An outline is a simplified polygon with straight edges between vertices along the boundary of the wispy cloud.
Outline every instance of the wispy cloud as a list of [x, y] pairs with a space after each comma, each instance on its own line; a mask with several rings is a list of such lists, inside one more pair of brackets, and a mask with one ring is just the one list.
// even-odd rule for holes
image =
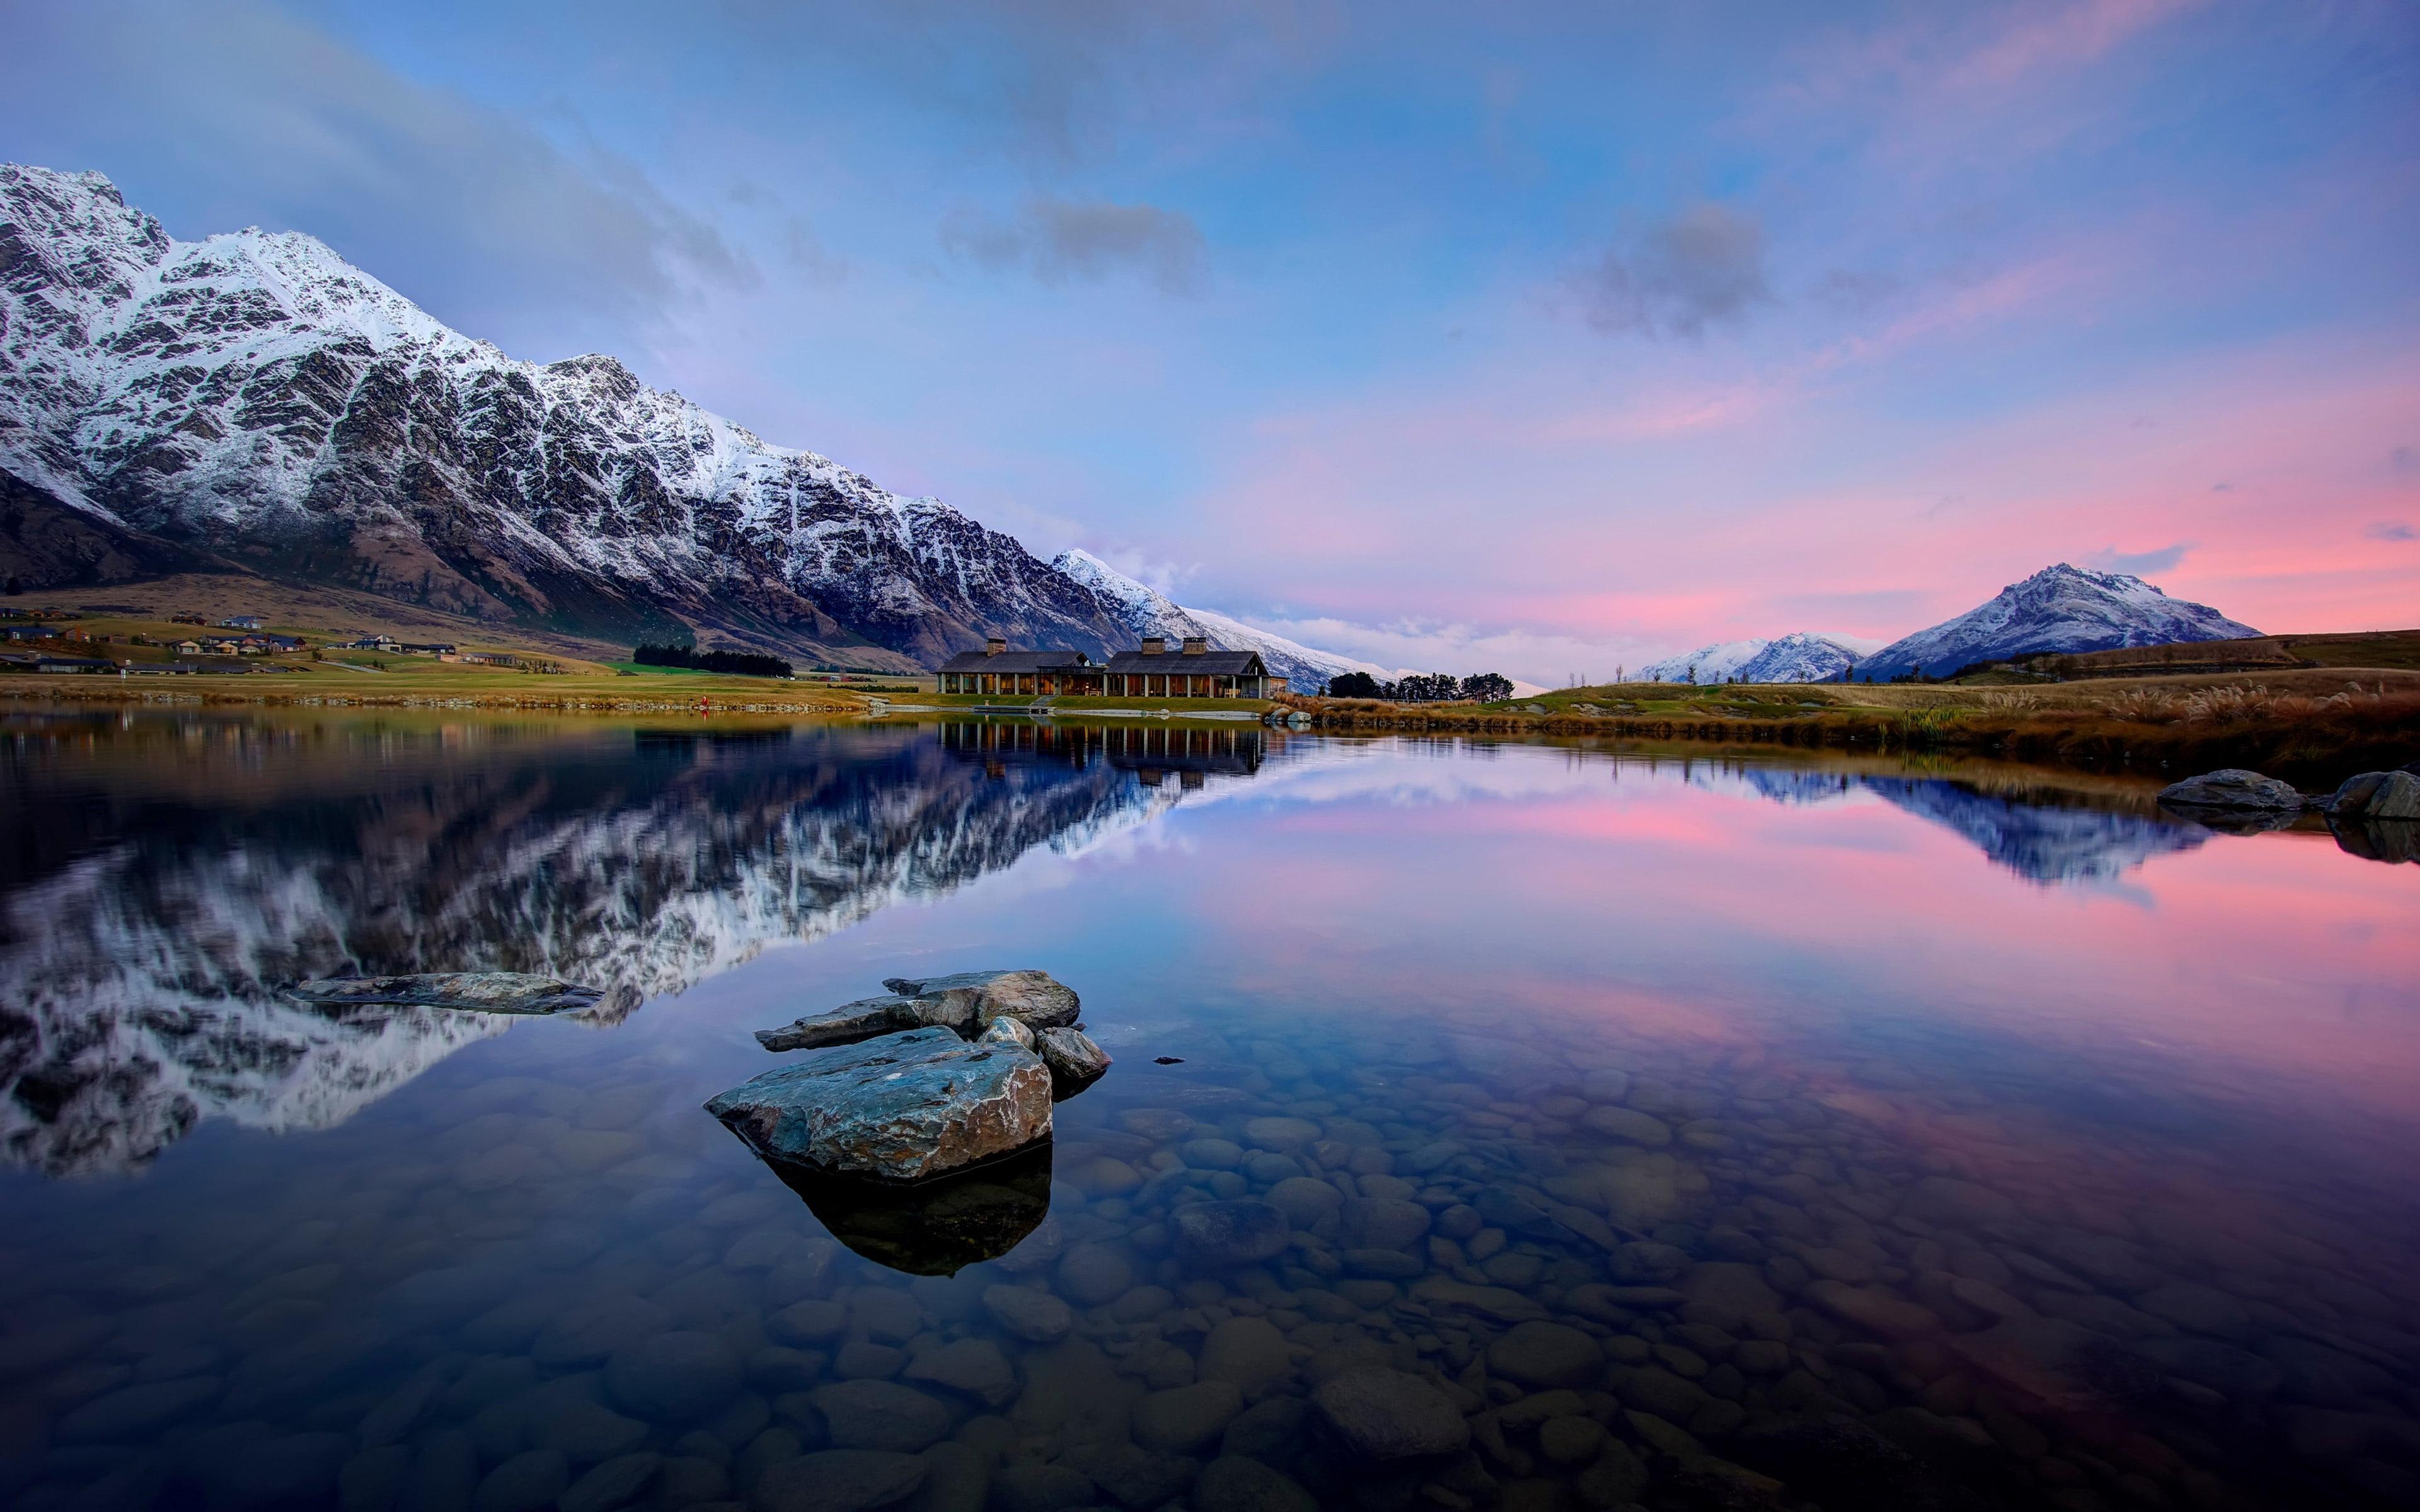
[[2188, 541], [2140, 552], [2124, 552], [2111, 546], [2094, 553], [2087, 559], [2090, 565], [2100, 570], [2137, 576], [2169, 571], [2181, 563], [2195, 544]]
[[2364, 533], [2366, 538], [2382, 542], [2405, 542], [2420, 538], [2420, 532], [2415, 532], [2414, 526], [2403, 521], [2379, 521], [2368, 526]]
[[967, 207], [946, 217], [940, 228], [941, 245], [953, 255], [994, 270], [1022, 268], [1045, 284], [1098, 283], [1118, 272], [1137, 272], [1166, 293], [1185, 296], [1199, 291], [1207, 275], [1206, 241], [1191, 216], [1152, 205], [1075, 202], [1037, 195], [1012, 219], [999, 219]]

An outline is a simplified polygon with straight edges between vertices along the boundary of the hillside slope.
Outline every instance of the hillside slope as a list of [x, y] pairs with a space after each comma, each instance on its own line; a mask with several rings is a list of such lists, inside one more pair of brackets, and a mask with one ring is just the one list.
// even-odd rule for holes
[[705, 631], [798, 653], [902, 666], [978, 645], [985, 634], [1106, 653], [1127, 637], [1109, 606], [1003, 535], [930, 498], [902, 498], [815, 453], [777, 446], [677, 395], [646, 388], [613, 357], [591, 355], [543, 364], [515, 360], [442, 324], [308, 235], [248, 230], [181, 243], [101, 176], [0, 165], [0, 470], [101, 523], [175, 550], [206, 548], [268, 575], [356, 588], [437, 609], [624, 642]]

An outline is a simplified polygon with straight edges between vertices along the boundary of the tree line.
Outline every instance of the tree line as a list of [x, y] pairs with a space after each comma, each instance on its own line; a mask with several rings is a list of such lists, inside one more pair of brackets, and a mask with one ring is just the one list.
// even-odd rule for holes
[[1404, 702], [1450, 702], [1453, 701], [1494, 702], [1511, 698], [1515, 691], [1510, 679], [1489, 671], [1458, 679], [1448, 673], [1411, 674], [1398, 681], [1387, 681], [1355, 671], [1328, 680], [1325, 696], [1341, 699], [1360, 699]]
[[634, 648], [632, 661], [637, 665], [679, 668], [726, 674], [787, 678], [793, 674], [792, 663], [779, 657], [760, 654], [718, 650], [700, 652], [691, 646], [643, 643]]

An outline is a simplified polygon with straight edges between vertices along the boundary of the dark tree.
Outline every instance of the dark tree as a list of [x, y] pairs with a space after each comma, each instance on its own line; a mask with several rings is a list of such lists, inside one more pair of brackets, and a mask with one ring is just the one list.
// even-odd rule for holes
[[725, 674], [786, 678], [792, 676], [792, 664], [781, 658], [766, 655], [716, 650], [702, 653], [690, 646], [642, 643], [633, 649], [632, 661], [638, 665], [681, 668]]
[[1495, 702], [1512, 698], [1515, 691], [1510, 680], [1497, 673], [1489, 672], [1473, 675], [1463, 680], [1460, 691], [1461, 698], [1482, 702]]
[[1326, 695], [1331, 698], [1377, 700], [1388, 696], [1384, 686], [1369, 673], [1350, 671], [1332, 679], [1327, 683]]

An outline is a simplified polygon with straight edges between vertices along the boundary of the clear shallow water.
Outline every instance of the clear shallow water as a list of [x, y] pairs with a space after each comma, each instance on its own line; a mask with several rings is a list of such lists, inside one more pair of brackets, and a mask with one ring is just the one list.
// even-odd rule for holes
[[[2410, 1504], [2420, 1483], [2420, 1191], [2408, 1156], [2420, 1115], [2420, 868], [2362, 860], [2319, 832], [2228, 836], [2164, 819], [2130, 786], [1860, 764], [1758, 766], [1561, 748], [934, 727], [872, 731], [415, 720], [12, 716], [0, 744], [0, 1488], [12, 1506], [2270, 1506]], [[1038, 964], [1077, 987], [1116, 1068], [1061, 1109], [1052, 1150], [925, 1205], [809, 1206], [698, 1107], [772, 1062], [747, 1031], [876, 991], [886, 975]], [[618, 1024], [305, 1011], [275, 989], [342, 968], [538, 967], [646, 994]], [[1279, 1204], [1295, 1239], [1268, 1264], [1190, 1269], [1171, 1247], [1179, 1206], [1233, 1198]], [[1357, 1423], [1468, 1441], [1431, 1460], [1373, 1462], [1310, 1403], [1324, 1382], [1378, 1381]]]

